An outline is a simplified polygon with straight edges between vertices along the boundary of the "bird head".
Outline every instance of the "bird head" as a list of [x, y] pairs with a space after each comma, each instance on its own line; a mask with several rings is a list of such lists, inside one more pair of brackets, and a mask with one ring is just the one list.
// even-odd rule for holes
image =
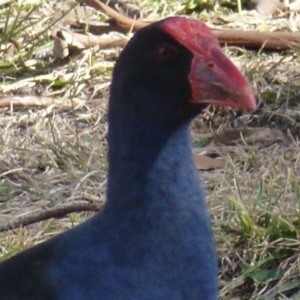
[[256, 108], [256, 100], [250, 85], [246, 79], [237, 68], [222, 51], [216, 38], [208, 27], [202, 22], [182, 17], [172, 17], [152, 24], [138, 31], [123, 50], [115, 67], [112, 86], [112, 98], [115, 102], [110, 104], [117, 110], [122, 110], [122, 116], [126, 115], [126, 108], [129, 108], [126, 117], [130, 118], [132, 114], [141, 122], [167, 122], [177, 120], [190, 120], [209, 104], [247, 110]]

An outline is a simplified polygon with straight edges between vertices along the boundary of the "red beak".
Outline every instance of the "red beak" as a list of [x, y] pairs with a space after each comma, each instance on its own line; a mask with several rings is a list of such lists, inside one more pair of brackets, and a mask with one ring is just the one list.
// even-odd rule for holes
[[180, 43], [192, 52], [194, 56], [191, 67], [189, 77], [192, 90], [192, 103], [203, 103], [212, 104], [218, 106], [225, 106], [240, 109], [248, 110], [255, 109], [257, 105], [255, 97], [251, 87], [246, 79], [232, 62], [222, 52], [217, 39], [209, 28], [202, 22], [190, 19], [174, 17], [166, 20], [162, 25], [164, 30]]
[[219, 48], [214, 47], [208, 49], [206, 57], [204, 57], [202, 52], [200, 56], [195, 52], [189, 76], [192, 89], [193, 98], [190, 102], [197, 103], [205, 103], [217, 106], [225, 106], [238, 109], [250, 110], [257, 108], [256, 100], [253, 92], [249, 84], [246, 79], [230, 60], [223, 54]]

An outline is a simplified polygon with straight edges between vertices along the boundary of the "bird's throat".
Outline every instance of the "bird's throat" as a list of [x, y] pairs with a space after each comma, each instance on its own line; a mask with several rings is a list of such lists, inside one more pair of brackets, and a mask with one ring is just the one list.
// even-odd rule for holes
[[202, 193], [197, 172], [194, 166], [190, 143], [189, 128], [189, 124], [184, 124], [180, 127], [175, 129], [157, 128], [149, 126], [145, 128], [136, 124], [131, 124], [127, 119], [122, 125], [120, 122], [115, 122], [116, 126], [110, 127], [109, 132], [109, 139], [110, 147], [108, 157], [109, 165], [107, 201], [107, 206], [111, 209], [141, 210], [150, 209], [154, 207], [159, 210], [169, 209], [171, 207], [178, 209], [182, 206], [186, 205], [190, 201], [198, 201]]

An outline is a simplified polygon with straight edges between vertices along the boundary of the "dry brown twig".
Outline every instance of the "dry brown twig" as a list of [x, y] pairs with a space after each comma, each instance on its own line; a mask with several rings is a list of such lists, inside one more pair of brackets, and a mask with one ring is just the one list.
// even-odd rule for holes
[[39, 96], [41, 97], [33, 96], [3, 96], [5, 97], [0, 97], [0, 108], [8, 107], [12, 106], [16, 108], [17, 107], [48, 107], [52, 105], [59, 108], [72, 108], [74, 104], [74, 102], [78, 105], [82, 105], [85, 103], [84, 102], [76, 99], [72, 99], [72, 101], [56, 97], [45, 97]]
[[134, 20], [126, 17], [122, 15], [113, 9], [109, 7], [103, 3], [97, 0], [83, 0], [83, 1], [86, 5], [103, 12], [112, 19], [111, 25], [118, 31], [123, 33], [131, 31], [135, 32], [140, 29], [148, 25], [151, 22], [147, 22], [138, 20]]
[[130, 1], [126, 0], [113, 0], [105, 1], [103, 0], [108, 6], [116, 10], [120, 11], [128, 16], [128, 17], [136, 19], [144, 17], [147, 15], [146, 13], [142, 11], [142, 9], [138, 6], [134, 4]]
[[100, 211], [97, 205], [85, 202], [75, 202], [70, 204], [61, 205], [52, 209], [50, 209], [24, 217], [20, 217], [15, 220], [6, 223], [0, 224], [0, 232], [11, 230], [16, 228], [23, 227], [30, 225], [34, 223], [46, 220], [53, 218], [61, 218], [71, 213], [87, 211], [96, 212]]

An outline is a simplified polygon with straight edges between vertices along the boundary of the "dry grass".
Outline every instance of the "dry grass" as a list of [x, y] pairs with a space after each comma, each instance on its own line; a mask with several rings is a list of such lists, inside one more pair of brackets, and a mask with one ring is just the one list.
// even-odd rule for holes
[[[105, 199], [106, 175], [106, 106], [111, 69], [120, 49], [99, 50], [95, 48], [83, 52], [67, 61], [56, 60], [51, 53], [51, 42], [47, 36], [55, 23], [62, 24], [60, 18], [73, 4], [64, 5], [54, 2], [25, 2], [0, 7], [0, 25], [2, 29], [0, 65], [1, 71], [0, 93], [7, 95], [40, 95], [60, 99], [46, 108], [34, 107], [17, 108], [13, 106], [1, 109], [0, 128], [0, 224], [65, 203], [84, 201], [101, 205]], [[256, 53], [237, 48], [228, 48], [224, 51], [237, 63], [250, 80], [261, 98], [260, 108], [257, 112], [241, 114], [210, 110], [194, 122], [193, 131], [198, 133], [219, 132], [228, 128], [258, 127], [279, 129], [284, 138], [280, 138], [264, 136], [251, 142], [245, 138], [233, 143], [234, 151], [229, 151], [230, 146], [218, 149], [227, 160], [226, 169], [202, 172], [201, 176], [207, 188], [208, 201], [218, 245], [220, 268], [221, 299], [300, 299], [299, 243], [300, 223], [300, 145], [298, 140], [300, 132], [300, 79], [299, 70], [300, 62], [299, 49], [291, 50], [284, 53]], [[0, 254], [3, 259], [74, 226], [89, 217], [91, 213], [78, 213], [59, 219], [52, 219], [0, 234]], [[276, 19], [262, 20], [248, 15], [234, 17], [224, 10], [191, 14], [217, 27], [252, 29], [280, 29], [295, 31], [300, 29], [299, 14], [293, 13]], [[157, 19], [170, 14], [181, 13], [195, 5], [191, 0], [187, 6], [175, 1], [158, 2], [143, 1], [142, 6], [150, 12], [149, 19]], [[12, 37], [17, 50], [9, 54]], [[62, 105], [62, 100], [69, 105]]]

